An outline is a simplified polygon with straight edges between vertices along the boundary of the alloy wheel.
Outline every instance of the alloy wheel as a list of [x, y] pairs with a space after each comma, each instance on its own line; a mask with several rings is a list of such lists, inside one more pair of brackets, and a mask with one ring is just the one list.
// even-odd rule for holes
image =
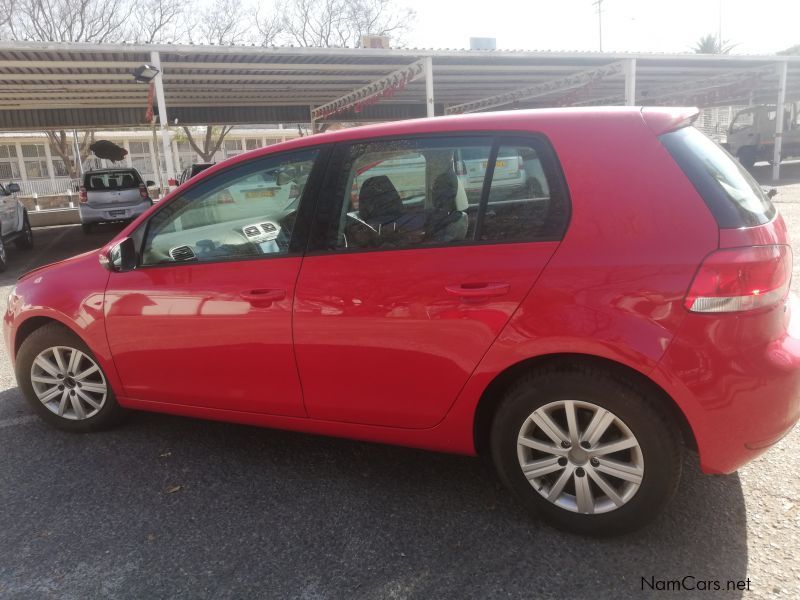
[[593, 403], [574, 400], [560, 400], [538, 408], [525, 420], [518, 434], [517, 453], [522, 472], [537, 492], [550, 502], [568, 511], [585, 514], [594, 514], [610, 512], [626, 504], [640, 488], [644, 472], [644, 462], [641, 447], [631, 430], [613, 413]]
[[85, 353], [75, 348], [64, 346], [55, 346], [43, 350], [35, 359], [31, 367], [31, 380], [33, 389], [38, 399], [46, 408], [58, 416], [70, 420], [81, 420], [91, 418], [101, 410], [106, 400], [108, 392], [107, 384], [103, 374], [96, 362]]

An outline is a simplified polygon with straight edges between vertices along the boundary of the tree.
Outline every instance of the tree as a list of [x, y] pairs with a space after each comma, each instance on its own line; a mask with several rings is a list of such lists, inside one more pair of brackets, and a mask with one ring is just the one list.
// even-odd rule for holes
[[779, 52], [776, 54], [783, 55], [800, 55], [800, 44], [797, 44]]
[[187, 38], [193, 43], [224, 45], [233, 45], [251, 42], [251, 36], [248, 30], [248, 22], [241, 17], [244, 13], [241, 0], [215, 0], [198, 12], [200, 18], [192, 23], [187, 31]]
[[291, 0], [283, 5], [282, 29], [284, 38], [290, 43], [302, 46], [333, 47], [359, 46], [362, 34], [385, 35], [400, 39], [408, 30], [416, 14], [410, 9], [397, 9], [393, 0]]
[[209, 162], [213, 161], [214, 155], [219, 151], [226, 136], [233, 128], [233, 126], [214, 127], [210, 125], [205, 126], [205, 133], [202, 139], [202, 147], [196, 141], [191, 130], [185, 126], [183, 128], [187, 140], [194, 151], [202, 158], [204, 162]]
[[190, 6], [182, 0], [141, 0], [134, 3], [132, 13], [134, 20], [130, 28], [134, 39], [147, 44], [160, 43], [174, 43], [182, 41], [185, 35], [184, 26], [189, 17]]
[[720, 41], [716, 35], [709, 34], [700, 38], [693, 48], [695, 53], [704, 54], [729, 54], [733, 48], [735, 48], [736, 44], [731, 44], [729, 41], [725, 40]]
[[[49, 131], [45, 132], [50, 142], [51, 148], [55, 150], [67, 169], [70, 179], [77, 179], [79, 176], [79, 171], [74, 159], [74, 138], [68, 136], [66, 132], [62, 131]], [[82, 141], [78, 144], [81, 162], [85, 162], [89, 157], [90, 152], [89, 147], [94, 141], [94, 132], [85, 132]]]
[[123, 8], [123, 0], [5, 0], [9, 7], [6, 18], [6, 27], [14, 39], [59, 42], [89, 42], [102, 43], [124, 39], [128, 11]]

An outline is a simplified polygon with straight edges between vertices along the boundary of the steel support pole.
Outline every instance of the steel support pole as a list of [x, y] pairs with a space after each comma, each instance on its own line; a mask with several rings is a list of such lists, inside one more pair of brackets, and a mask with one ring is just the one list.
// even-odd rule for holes
[[636, 61], [635, 57], [630, 59], [625, 59], [624, 64], [625, 86], [625, 106], [632, 106], [636, 105]]
[[[156, 96], [159, 115], [159, 119], [160, 134], [163, 150], [164, 161], [166, 168], [163, 178], [169, 186], [170, 172], [175, 169], [169, 135], [168, 124], [169, 124], [163, 84], [163, 78], [164, 74], [161, 66], [159, 53], [155, 51], [151, 53], [151, 60], [152, 66], [156, 67], [159, 71], [154, 80], [156, 91]], [[161, 165], [159, 160], [159, 173], [161, 170]]]
[[426, 103], [427, 117], [431, 118], [435, 116], [434, 94], [432, 57], [425, 57], [425, 79]]
[[780, 177], [780, 167], [784, 121], [784, 108], [786, 101], [788, 62], [783, 60], [778, 66], [779, 86], [776, 108], [776, 119], [775, 117], [776, 129], [774, 143], [773, 165], [772, 180], [778, 182]]

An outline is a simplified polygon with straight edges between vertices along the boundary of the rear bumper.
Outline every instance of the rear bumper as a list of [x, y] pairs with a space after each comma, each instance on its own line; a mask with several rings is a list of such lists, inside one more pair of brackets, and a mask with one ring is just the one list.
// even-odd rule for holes
[[150, 208], [153, 204], [149, 199], [138, 204], [125, 206], [117, 208], [113, 207], [97, 208], [93, 208], [86, 204], [80, 204], [79, 208], [81, 223], [86, 224], [112, 221], [129, 220], [135, 218]]
[[[718, 318], [708, 315], [689, 314], [679, 335], [675, 338], [653, 374], [654, 378], [669, 392], [685, 414], [696, 438], [702, 470], [709, 473], [730, 473], [759, 456], [791, 430], [800, 418], [800, 305], [792, 298], [786, 305], [764, 314]], [[779, 333], [770, 341], [751, 341], [761, 337], [772, 329]]]

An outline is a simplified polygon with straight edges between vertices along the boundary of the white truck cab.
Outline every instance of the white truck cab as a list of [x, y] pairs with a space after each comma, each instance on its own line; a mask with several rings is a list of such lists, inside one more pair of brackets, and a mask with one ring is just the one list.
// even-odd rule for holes
[[[731, 154], [737, 157], [742, 165], [750, 170], [756, 161], [772, 162], [776, 129], [776, 105], [758, 105], [741, 110], [735, 116], [728, 130], [726, 147]], [[782, 159], [800, 157], [800, 101], [784, 105], [784, 114], [781, 150]]]
[[5, 271], [7, 260], [7, 246], [9, 242], [14, 241], [17, 248], [22, 249], [29, 249], [33, 247], [33, 235], [28, 216], [27, 211], [17, 198], [17, 194], [20, 190], [19, 185], [15, 183], [9, 183], [5, 185], [0, 184], [0, 271]]

